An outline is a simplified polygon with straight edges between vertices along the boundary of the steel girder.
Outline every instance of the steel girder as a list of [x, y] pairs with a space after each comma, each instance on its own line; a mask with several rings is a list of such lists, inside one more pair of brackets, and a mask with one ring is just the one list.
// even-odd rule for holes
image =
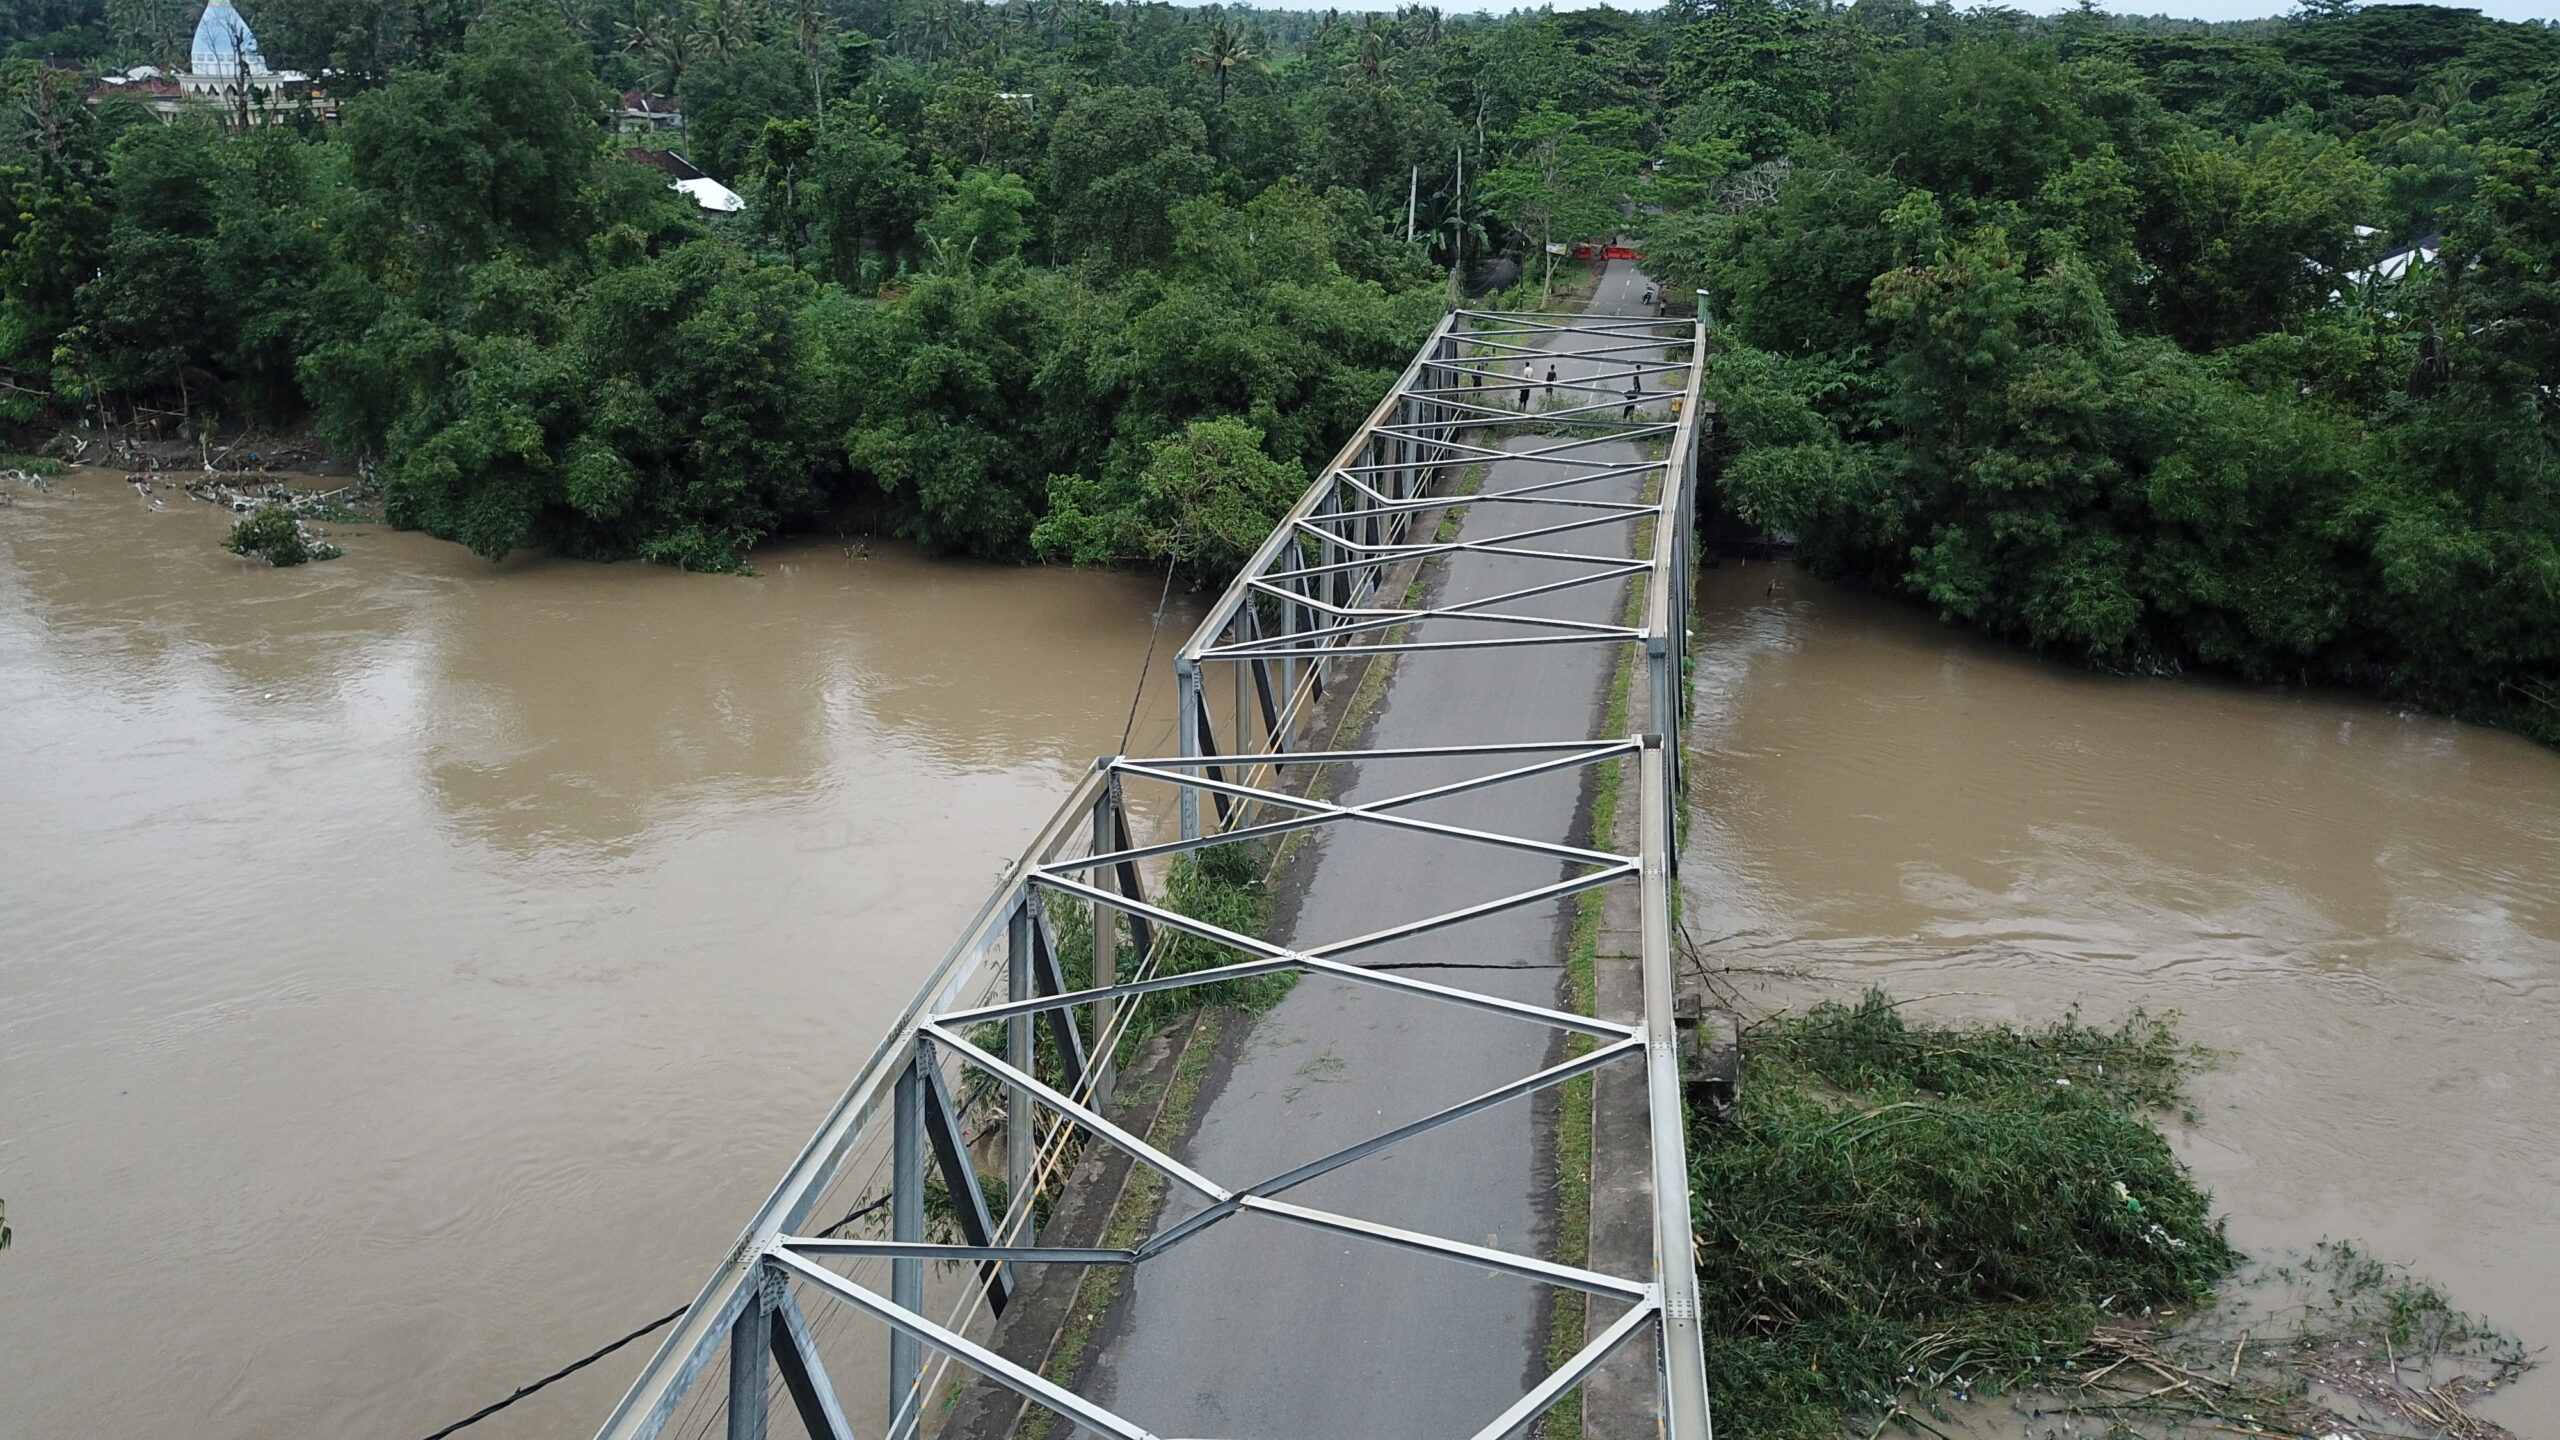
[[[725, 1421], [731, 1440], [763, 1440], [776, 1393], [813, 1440], [848, 1440], [856, 1433], [821, 1356], [810, 1314], [866, 1316], [888, 1334], [888, 1390], [876, 1408], [897, 1440], [916, 1434], [929, 1388], [927, 1351], [1099, 1435], [1154, 1440], [1149, 1431], [996, 1352], [970, 1331], [977, 1314], [1002, 1308], [1027, 1265], [1137, 1266], [1243, 1213], [1620, 1301], [1630, 1307], [1570, 1360], [1473, 1431], [1473, 1440], [1510, 1436], [1580, 1385], [1611, 1355], [1650, 1331], [1671, 1440], [1711, 1440], [1687, 1213], [1687, 1175], [1673, 1036], [1669, 936], [1672, 830], [1702, 331], [1650, 322], [1457, 313], [1447, 317], [1360, 431], [1275, 531], [1179, 655], [1181, 754], [1160, 759], [1105, 757], [1013, 865], [607, 1420], [599, 1440], [639, 1440], [662, 1433], [726, 1343]], [[1132, 1008], [1171, 991], [1286, 971], [1312, 975], [1588, 1036], [1589, 1049], [1275, 1175], [1239, 1183], [1201, 1173], [1108, 1117], [1109, 1061]], [[1286, 1202], [1280, 1194], [1396, 1144], [1617, 1063], [1646, 1072], [1657, 1232], [1651, 1273], [1621, 1276]], [[1644, 647], [1654, 674], [1645, 733], [1499, 745], [1336, 751], [1293, 748], [1334, 664], [1361, 656], [1588, 642]], [[1191, 918], [1148, 896], [1148, 865], [1203, 848], [1344, 825], [1377, 827], [1422, 842], [1480, 846], [1553, 858], [1564, 878], [1294, 949]], [[1483, 916], [1632, 882], [1643, 912], [1644, 1018], [1622, 1024], [1359, 965], [1346, 956]], [[1031, 1195], [1073, 1140], [1106, 1145], [1201, 1199], [1204, 1208], [1133, 1247], [1044, 1246], [1034, 1232]], [[1631, 767], [1643, 823], [1636, 855], [1451, 824], [1407, 812], [1432, 801], [1602, 763]], [[1611, 417], [1611, 402], [1570, 403], [1602, 387], [1560, 380], [1569, 404], [1529, 414], [1483, 403], [1519, 382], [1481, 369], [1569, 335], [1575, 359], [1641, 376], [1684, 375], [1677, 423]], [[1436, 557], [1497, 550], [1557, 566], [1555, 579], [1464, 604], [1407, 608], [1379, 598], [1402, 568]], [[1495, 541], [1409, 540], [1412, 519], [1459, 498], [1435, 492], [1451, 468], [1482, 462], [1542, 477], [1464, 496], [1462, 504], [1519, 506], [1558, 517]], [[1348, 761], [1384, 776], [1401, 760], [1480, 761], [1484, 771], [1349, 805], [1312, 798], [1285, 783], [1290, 771]], [[1624, 585], [1641, 575], [1647, 587], [1641, 625], [1578, 625], [1504, 607], [1573, 587]], [[865, 1163], [887, 1175], [888, 1234], [804, 1233], [822, 1199], [862, 1180]], [[995, 1213], [970, 1154], [968, 1082], [1003, 1098], [1005, 1205]], [[1233, 728], [1260, 733], [1244, 753], [1217, 754], [1203, 674], [1220, 663], [1237, 672]], [[1090, 912], [1097, 942], [1092, 983], [1069, 989], [1055, 917]], [[1164, 793], [1178, 817], [1174, 838], [1138, 841], [1129, 822], [1131, 787]], [[1539, 548], [1537, 541], [1615, 524], [1643, 551], [1613, 558]], [[924, 1313], [926, 1263], [973, 1277], [947, 1320]], [[1158, 968], [1184, 936], [1231, 949], [1237, 960], [1180, 974]], [[1664, 445], [1662, 457], [1631, 464], [1582, 454], [1606, 439]], [[928, 1175], [941, 1180], [955, 1234], [929, 1238], [923, 1204]], [[1642, 504], [1599, 500], [1580, 490], [1635, 477], [1653, 492]], [[1510, 450], [1483, 442], [1507, 430], [1559, 441]], [[836, 1266], [886, 1265], [886, 1295]], [[1481, 630], [1452, 639], [1412, 639], [1424, 621]], [[1114, 973], [1123, 923], [1140, 958], [1133, 974]], [[1203, 831], [1204, 793], [1218, 823]]]

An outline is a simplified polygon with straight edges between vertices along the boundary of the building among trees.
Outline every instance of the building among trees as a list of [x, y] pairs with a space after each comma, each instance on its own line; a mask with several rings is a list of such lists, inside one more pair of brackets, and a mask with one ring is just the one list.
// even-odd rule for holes
[[237, 127], [280, 122], [288, 112], [309, 104], [327, 109], [326, 97], [303, 72], [270, 70], [253, 31], [232, 0], [209, 0], [194, 29], [187, 72], [173, 75], [155, 66], [142, 66], [105, 79], [106, 86], [144, 97], [165, 123], [188, 111], [216, 107]]

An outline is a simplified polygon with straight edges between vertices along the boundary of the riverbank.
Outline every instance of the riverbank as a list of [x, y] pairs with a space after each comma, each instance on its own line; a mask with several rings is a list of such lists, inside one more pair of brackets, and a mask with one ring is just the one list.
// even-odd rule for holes
[[[2520, 738], [2331, 693], [2102, 676], [2037, 661], [1934, 623], [1907, 606], [1813, 582], [1787, 566], [1728, 564], [1701, 576], [1684, 925], [1697, 962], [1732, 978], [1758, 1010], [1791, 1012], [1882, 984], [1919, 1020], [2039, 1022], [2078, 1006], [2106, 1023], [2140, 1008], [2182, 1012], [2184, 1033], [2218, 1053], [2192, 1080], [2195, 1121], [2169, 1126], [2174, 1149], [2214, 1193], [2242, 1250], [2276, 1257], [2336, 1238], [2411, 1269], [2534, 1348], [2560, 1337], [2560, 1218], [2542, 1200], [2560, 1188], [2560, 1145], [2544, 1119], [2560, 1101], [2560, 1062], [2548, 1043], [2560, 1021], [2560, 758]], [[2560, 1388], [2546, 1371], [2482, 1403], [2479, 1413], [2524, 1435], [2560, 1433]]]

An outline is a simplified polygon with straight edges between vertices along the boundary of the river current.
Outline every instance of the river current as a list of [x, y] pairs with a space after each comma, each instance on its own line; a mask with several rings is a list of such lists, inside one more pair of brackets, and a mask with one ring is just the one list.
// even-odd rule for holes
[[[1155, 579], [923, 560], [889, 545], [810, 539], [765, 547], [751, 579], [530, 559], [495, 567], [430, 538], [358, 528], [343, 560], [273, 572], [215, 548], [229, 517], [166, 492], [156, 513], [120, 477], [86, 471], [0, 511], [0, 1190], [18, 1240], [0, 1259], [0, 1433], [416, 1438], [683, 1301], [1010, 858], [1094, 754], [1117, 747], [1149, 641]], [[1934, 1015], [2001, 1018], [2170, 1009], [2220, 1054], [2176, 1143], [2262, 1254], [2341, 1236], [2408, 1263], [2537, 1346], [2560, 1332], [2560, 753], [2354, 696], [2086, 675], [1962, 636], [1899, 604], [1828, 589], [1784, 567], [1726, 565], [1703, 587], [1687, 927], [1767, 1005], [1882, 983]], [[472, 1431], [475, 1440], [587, 1433], [647, 1347], [641, 1345]], [[1191, 617], [1177, 592], [1131, 749], [1169, 744], [1168, 656]], [[2527, 1435], [2560, 1434], [2560, 1385], [2540, 1376], [2483, 1409]]]
[[[85, 471], [0, 511], [0, 1191], [16, 1243], [0, 1256], [0, 1434], [413, 1440], [686, 1300], [1036, 826], [1126, 724], [1160, 589], [1158, 578], [924, 560], [890, 545], [801, 540], [759, 550], [752, 579], [533, 559], [495, 566], [429, 537], [358, 528], [341, 559], [277, 572], [219, 550], [230, 516], [164, 488], [157, 514], [119, 476]], [[643, 1344], [471, 1431], [473, 1440], [591, 1433], [648, 1347]], [[1170, 744], [1169, 657], [1192, 618], [1177, 589], [1132, 750]]]
[[[1700, 608], [1685, 924], [1693, 941], [1765, 1009], [1881, 985], [1935, 1018], [2046, 1019], [2077, 1003], [2092, 1021], [2175, 1010], [2188, 1037], [2220, 1053], [2192, 1086], [2197, 1123], [2173, 1131], [2174, 1145], [2228, 1211], [2236, 1243], [2270, 1258], [2338, 1238], [2413, 1269], [2534, 1348], [2560, 1342], [2560, 752], [2500, 732], [2393, 710], [2366, 697], [2204, 680], [2111, 678], [2039, 661], [1949, 628], [1905, 604], [1824, 586], [1783, 565], [1729, 563], [1706, 574]], [[2560, 1379], [2546, 1370], [2478, 1408], [2525, 1436], [2560, 1436]]]

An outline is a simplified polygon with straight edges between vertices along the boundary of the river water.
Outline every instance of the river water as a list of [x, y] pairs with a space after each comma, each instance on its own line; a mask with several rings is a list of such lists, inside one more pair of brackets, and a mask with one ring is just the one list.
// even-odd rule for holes
[[[2408, 1264], [2534, 1347], [2560, 1344], [2560, 751], [2439, 718], [2401, 714], [2363, 697], [2202, 681], [2108, 678], [2038, 661], [1941, 626], [1908, 605], [1822, 586], [1783, 566], [1728, 564], [1707, 574], [1701, 609], [1686, 927], [1763, 1007], [1880, 984], [1937, 1018], [2045, 1019], [2078, 1002], [2092, 1020], [2114, 1020], [2138, 1006], [2183, 1012], [2185, 1033], [2223, 1054], [2193, 1085], [2198, 1122], [2172, 1136], [2229, 1213], [2236, 1242], [2266, 1256], [2337, 1237]], [[2544, 1372], [2479, 1408], [2525, 1436], [2560, 1436], [2560, 1378]]]
[[[0, 1436], [135, 1435], [413, 1440], [688, 1299], [910, 994], [1091, 757], [1119, 744], [1160, 589], [1152, 578], [926, 561], [892, 547], [790, 542], [758, 552], [754, 579], [537, 560], [492, 566], [431, 538], [359, 528], [344, 559], [276, 572], [216, 548], [230, 517], [168, 491], [157, 514], [118, 476], [85, 472], [0, 511], [0, 1194], [17, 1241], [0, 1259]], [[472, 1440], [590, 1433], [649, 1346], [642, 1345], [470, 1432]], [[1132, 750], [1169, 744], [1169, 656], [1192, 617], [1177, 593]]]
[[[0, 1436], [417, 1437], [684, 1300], [993, 880], [1090, 757], [1118, 743], [1158, 592], [1145, 578], [973, 566], [828, 541], [768, 547], [751, 579], [536, 560], [494, 567], [429, 538], [359, 529], [345, 559], [278, 573], [217, 550], [226, 517], [182, 498], [155, 514], [117, 477], [86, 473], [0, 511], [0, 1186], [18, 1242], [0, 1258]], [[2088, 676], [1963, 637], [1898, 604], [1828, 589], [1779, 566], [1724, 567], [1705, 576], [1688, 928], [1768, 1004], [1882, 982], [1936, 1015], [2018, 1017], [2172, 1009], [2225, 1058], [2197, 1081], [2199, 1122], [2176, 1139], [2258, 1251], [2347, 1236], [2417, 1268], [2536, 1345], [2560, 1330], [2560, 753], [2349, 696]], [[471, 1432], [473, 1439], [584, 1434], [607, 1410], [645, 1344]], [[2526, 1435], [2560, 1434], [2560, 1386], [2540, 1376], [2485, 1408]], [[1176, 596], [1132, 749], [1169, 742], [1164, 667], [1190, 617]]]

